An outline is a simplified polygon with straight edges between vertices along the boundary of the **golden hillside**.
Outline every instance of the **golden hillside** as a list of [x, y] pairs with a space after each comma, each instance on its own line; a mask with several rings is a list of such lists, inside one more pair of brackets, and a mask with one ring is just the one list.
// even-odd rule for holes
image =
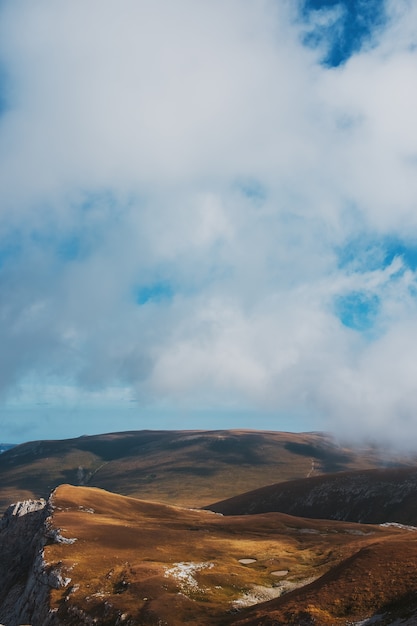
[[[302, 519], [276, 513], [248, 516], [224, 517], [207, 511], [187, 509], [127, 498], [98, 489], [63, 485], [54, 492], [52, 522], [65, 538], [77, 538], [72, 544], [55, 544], [45, 547], [45, 558], [50, 568], [60, 568], [63, 578], [67, 580], [65, 587], [51, 591], [51, 603], [61, 624], [80, 624], [92, 619], [104, 626], [113, 624], [179, 626], [187, 623], [216, 626], [224, 624], [300, 624], [305, 622], [289, 621], [289, 615], [316, 615], [314, 624], [346, 625], [354, 619], [363, 619], [404, 599], [404, 593], [417, 593], [417, 577], [399, 578], [400, 571], [409, 572], [415, 567], [417, 552], [416, 533], [407, 530], [349, 523]], [[263, 621], [273, 610], [276, 621]], [[281, 598], [267, 602], [285, 593]]]

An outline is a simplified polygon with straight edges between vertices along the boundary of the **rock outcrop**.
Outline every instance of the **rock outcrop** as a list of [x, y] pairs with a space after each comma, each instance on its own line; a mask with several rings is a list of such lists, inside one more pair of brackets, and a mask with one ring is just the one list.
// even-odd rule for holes
[[7, 626], [18, 626], [22, 624], [30, 624], [34, 626], [58, 626], [59, 622], [54, 611], [50, 610], [49, 597], [51, 589], [66, 586], [71, 580], [63, 578], [59, 570], [48, 565], [44, 559], [44, 548], [47, 544], [59, 542], [71, 542], [75, 540], [63, 538], [57, 529], [52, 528], [51, 520], [52, 506], [52, 496], [47, 500], [28, 500], [11, 504], [0, 521], [0, 624]]

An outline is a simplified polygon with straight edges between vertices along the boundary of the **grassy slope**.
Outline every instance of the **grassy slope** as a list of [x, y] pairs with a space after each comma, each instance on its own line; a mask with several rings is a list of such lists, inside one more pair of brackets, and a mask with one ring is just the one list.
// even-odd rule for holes
[[346, 520], [367, 523], [397, 522], [409, 525], [417, 525], [417, 512], [415, 504], [415, 496], [417, 489], [417, 467], [396, 469], [382, 469], [340, 473], [329, 475], [312, 477], [263, 487], [208, 506], [208, 509], [227, 515], [239, 515], [264, 513], [276, 511], [303, 517]]
[[362, 548], [322, 577], [307, 587], [265, 604], [252, 607], [229, 621], [235, 626], [300, 626], [300, 624], [314, 624], [318, 626], [343, 626], [355, 624], [365, 624], [364, 618], [375, 618], [370, 623], [380, 626], [390, 625], [417, 624], [417, 570], [417, 549], [416, 532], [408, 537], [403, 536], [373, 543]]
[[[362, 618], [385, 605], [387, 601], [400, 600], [405, 592], [417, 592], [417, 577], [407, 578], [396, 586], [393, 579], [400, 578], [398, 565], [401, 559], [405, 570], [416, 558], [415, 534], [410, 532], [348, 523], [300, 519], [276, 513], [272, 514], [226, 518], [206, 511], [197, 511], [131, 499], [96, 489], [63, 485], [55, 492], [53, 521], [65, 537], [76, 537], [77, 541], [70, 545], [49, 545], [44, 555], [52, 568], [56, 563], [71, 580], [68, 587], [53, 592], [51, 600], [65, 624], [78, 624], [86, 616], [97, 618], [102, 626], [114, 624], [118, 614], [124, 614], [132, 626], [162, 623], [177, 626], [187, 623], [211, 626], [249, 619], [238, 623], [258, 623], [273, 609], [277, 617], [312, 609], [319, 606], [332, 621], [315, 621], [316, 624], [346, 624], [346, 617]], [[281, 587], [299, 584], [322, 575], [326, 576], [312, 585], [265, 604], [258, 604], [255, 612], [243, 609], [236, 613], [233, 602], [245, 600], [249, 594], [258, 594], [258, 601], [279, 593]], [[180, 562], [197, 566], [192, 579], [182, 578]], [[251, 564], [245, 565], [238, 561], [243, 558], [257, 559]], [[273, 573], [277, 571], [285, 572], [278, 578]], [[393, 566], [391, 562], [395, 554], [399, 555]]]
[[[357, 450], [338, 446], [324, 435], [315, 433], [301, 434], [255, 431], [133, 431], [58, 441], [43, 441], [24, 444], [0, 455], [0, 508], [5, 508], [10, 502], [30, 497], [46, 497], [55, 486], [62, 483], [96, 486], [126, 495], [169, 503], [200, 506], [269, 484], [335, 471], [372, 468], [386, 464], [387, 460], [382, 452], [372, 448]], [[390, 459], [392, 463], [404, 464], [404, 459]]]

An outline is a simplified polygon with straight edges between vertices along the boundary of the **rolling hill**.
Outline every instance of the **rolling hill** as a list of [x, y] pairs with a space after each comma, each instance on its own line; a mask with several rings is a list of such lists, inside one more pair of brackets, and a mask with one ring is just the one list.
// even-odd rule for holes
[[331, 569], [323, 576], [306, 586], [270, 602], [251, 607], [228, 622], [234, 626], [392, 626], [415, 626], [417, 619], [416, 573], [417, 549], [414, 533], [412, 537], [406, 537], [373, 543], [362, 547], [350, 557], [341, 561], [339, 565]]
[[393, 624], [398, 617], [416, 617], [417, 577], [417, 532], [404, 529], [330, 521], [302, 519], [279, 513], [226, 517], [203, 510], [195, 510], [139, 500], [114, 494], [95, 488], [61, 485], [49, 499], [9, 508], [0, 526], [0, 550], [2, 557], [0, 596], [0, 621], [10, 626], [27, 623], [37, 626], [67, 626], [83, 624], [146, 626], [179, 626], [188, 623], [202, 626], [285, 625], [348, 626], [378, 615], [377, 624]]
[[227, 515], [243, 515], [273, 512], [281, 512], [293, 515], [312, 518], [346, 520], [364, 523], [374, 523], [395, 522], [407, 525], [417, 525], [416, 495], [417, 491], [417, 467], [409, 468], [371, 470], [339, 473], [326, 476], [319, 476], [266, 486], [208, 506], [208, 509]]
[[89, 436], [66, 440], [29, 442], [15, 447], [0, 455], [0, 509], [17, 500], [42, 497], [47, 498], [52, 489], [63, 483], [98, 487], [125, 495], [168, 503], [192, 506], [201, 506], [270, 484], [348, 470], [359, 470], [391, 466], [405, 467], [417, 463], [417, 458], [391, 457], [384, 451], [372, 446], [357, 449], [336, 443], [331, 437], [322, 433], [303, 433], [297, 434], [261, 431], [234, 430], [230, 431], [136, 431]]
[[411, 626], [417, 622], [417, 515], [414, 507], [417, 490], [417, 459], [394, 457], [373, 446], [358, 449], [338, 444], [324, 433], [284, 433], [236, 430], [232, 431], [135, 431], [56, 441], [32, 442], [11, 448], [0, 455], [0, 502], [5, 509], [11, 501], [26, 500], [9, 507], [0, 523], [0, 625], [65, 626], [94, 623], [100, 626], [178, 626], [188, 622], [202, 626]]

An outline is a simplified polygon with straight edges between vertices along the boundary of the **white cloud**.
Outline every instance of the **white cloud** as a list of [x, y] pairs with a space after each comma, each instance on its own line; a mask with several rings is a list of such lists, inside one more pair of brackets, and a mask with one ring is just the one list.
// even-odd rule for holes
[[[173, 406], [258, 408], [264, 410], [312, 412], [311, 429], [319, 412], [329, 427], [369, 433], [379, 427], [396, 437], [395, 416], [407, 416], [409, 427], [417, 430], [416, 398], [411, 383], [415, 310], [415, 272], [399, 260], [368, 268], [342, 265], [337, 252], [357, 236], [380, 238], [393, 235], [412, 242], [417, 234], [415, 173], [417, 149], [414, 30], [411, 4], [401, 1], [371, 50], [366, 48], [335, 70], [320, 66], [318, 53], [301, 45], [304, 26], [295, 19], [294, 6], [287, 2], [148, 1], [30, 2], [3, 2], [0, 51], [7, 77], [8, 108], [0, 119], [0, 317], [0, 390], [7, 395], [28, 378], [47, 388], [51, 379], [95, 391], [120, 385], [132, 389], [142, 404], [164, 399]], [[343, 326], [336, 313], [333, 299], [357, 291], [376, 296], [380, 304], [370, 336]], [[168, 297], [139, 305], [135, 294], [142, 286], [169, 284]]]

